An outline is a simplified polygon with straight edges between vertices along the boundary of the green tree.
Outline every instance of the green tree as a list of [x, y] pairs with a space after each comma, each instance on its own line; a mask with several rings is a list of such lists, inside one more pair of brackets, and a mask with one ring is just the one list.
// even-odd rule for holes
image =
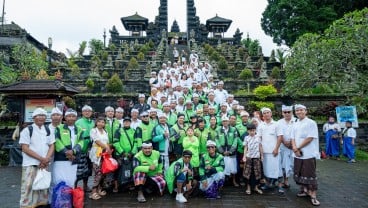
[[340, 93], [344, 94], [351, 93], [364, 95], [367, 91], [368, 87], [368, 83], [366, 79], [368, 75], [368, 14], [368, 8], [347, 14], [342, 18], [336, 21], [321, 35], [308, 33], [302, 36], [296, 41], [286, 62], [285, 68], [286, 76], [286, 81], [283, 89], [286, 94], [295, 95], [299, 95], [307, 93]]
[[92, 91], [95, 85], [95, 84], [92, 78], [88, 78], [86, 82], [85, 83], [89, 91]]
[[100, 40], [95, 39], [91, 39], [88, 44], [89, 44], [90, 51], [90, 55], [91, 54], [101, 55], [103, 50], [104, 50], [104, 46], [102, 41]]
[[107, 82], [106, 84], [106, 88], [107, 92], [114, 93], [119, 93], [123, 91], [123, 83], [121, 79], [120, 79], [118, 74], [115, 73]]
[[31, 77], [35, 77], [39, 72], [42, 68], [43, 69], [47, 71], [48, 67], [48, 62], [47, 62], [45, 57], [44, 57], [43, 53], [38, 52], [35, 48], [27, 44], [21, 44], [14, 46], [12, 49], [12, 57], [14, 60], [14, 64], [15, 62], [14, 68], [18, 69], [23, 72], [27, 71]]
[[87, 46], [87, 41], [82, 41], [79, 45], [78, 53], [79, 57], [82, 57], [84, 53]]
[[285, 44], [288, 46], [292, 46], [299, 36], [309, 32], [312, 33], [321, 33], [335, 20], [342, 17], [346, 13], [358, 9], [362, 9], [368, 6], [368, 2], [365, 0], [346, 1], [326, 0], [268, 0], [268, 4], [262, 15], [261, 24], [262, 28], [266, 34], [271, 36], [276, 44]]
[[138, 69], [139, 67], [139, 66], [138, 62], [136, 58], [132, 57], [129, 62], [127, 68], [128, 69]]
[[247, 34], [247, 38], [242, 40], [242, 45], [243, 43], [244, 47], [248, 49], [248, 54], [251, 56], [256, 56], [258, 52], [258, 49], [260, 46], [259, 40], [255, 39], [257, 40], [252, 40], [249, 36], [249, 34]]
[[247, 68], [243, 69], [239, 75], [239, 79], [244, 80], [249, 80], [253, 78], [253, 73], [251, 69]]

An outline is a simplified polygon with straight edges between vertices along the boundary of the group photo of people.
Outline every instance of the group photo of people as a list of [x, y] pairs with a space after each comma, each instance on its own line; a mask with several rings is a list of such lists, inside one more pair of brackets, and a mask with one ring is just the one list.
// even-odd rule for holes
[[[47, 113], [43, 108], [36, 108], [32, 115], [34, 122], [21, 131], [19, 142], [22, 148], [23, 162], [20, 207], [32, 207], [51, 204], [54, 187], [61, 182], [74, 189], [80, 184], [90, 200], [99, 200], [108, 195], [128, 190], [137, 192], [137, 202], [144, 203], [147, 196], [161, 196], [165, 194], [172, 194], [177, 202], [184, 203], [194, 197], [204, 197], [208, 199], [221, 199], [224, 185], [241, 188], [246, 195], [257, 194], [261, 195], [268, 191], [274, 191], [282, 197], [289, 188], [292, 177], [300, 188], [297, 197], [309, 197], [312, 205], [320, 205], [317, 196], [318, 185], [316, 171], [316, 159], [320, 158], [319, 138], [317, 123], [307, 116], [307, 107], [301, 104], [277, 106], [281, 109], [282, 118], [277, 121], [273, 119], [273, 110], [265, 107], [251, 113], [225, 89], [223, 80], [214, 80], [211, 66], [207, 63], [200, 63], [193, 50], [188, 63], [164, 63], [159, 71], [151, 71], [150, 94], [139, 93], [137, 103], [132, 103], [128, 110], [120, 107], [106, 106], [104, 115], [95, 117], [93, 107], [84, 105], [79, 116], [76, 110], [70, 108], [63, 112], [56, 107], [51, 111], [51, 124], [45, 124]], [[32, 185], [39, 169], [45, 169], [51, 172], [51, 185], [47, 190], [33, 190]], [[354, 135], [348, 121], [343, 140], [351, 146], [345, 148], [351, 162], [354, 161]], [[339, 131], [331, 118], [323, 129], [328, 139], [333, 140], [334, 134]], [[110, 172], [104, 171], [103, 165], [106, 160], [106, 155], [116, 161], [117, 169]], [[335, 157], [335, 147], [333, 142], [327, 143], [326, 153], [331, 157]]]

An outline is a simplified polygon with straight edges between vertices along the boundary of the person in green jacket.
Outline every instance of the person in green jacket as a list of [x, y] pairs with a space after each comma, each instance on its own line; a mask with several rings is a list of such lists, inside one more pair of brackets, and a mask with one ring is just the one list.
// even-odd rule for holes
[[[132, 170], [132, 165], [133, 155], [137, 153], [137, 145], [134, 137], [135, 131], [134, 129], [130, 127], [131, 121], [130, 117], [125, 117], [123, 123], [123, 127], [116, 131], [114, 137], [113, 141], [113, 145], [115, 149], [114, 153], [116, 158], [120, 165], [119, 169], [117, 170], [119, 179], [114, 181], [114, 187], [115, 191], [118, 190], [118, 180], [122, 184], [126, 184], [132, 181], [131, 174], [126, 175], [126, 173]], [[120, 176], [125, 176], [123, 177], [119, 177]], [[124, 166], [122, 165], [124, 162]], [[120, 175], [123, 174], [124, 172], [124, 175]]]
[[190, 123], [190, 119], [192, 115], [195, 115], [195, 111], [193, 109], [193, 105], [192, 101], [188, 100], [187, 100], [185, 104], [185, 109], [183, 113], [184, 113], [185, 117], [185, 123], [189, 123], [188, 124]]
[[190, 127], [189, 127], [186, 132], [187, 136], [183, 139], [183, 149], [184, 151], [187, 150], [191, 151], [193, 155], [192, 158], [191, 163], [193, 167], [194, 171], [194, 176], [197, 177], [198, 177], [199, 160], [200, 152], [200, 144], [199, 139], [195, 136], [194, 135], [194, 129]]
[[171, 194], [176, 186], [176, 193], [177, 191], [176, 199], [178, 202], [183, 203], [187, 202], [187, 197], [190, 195], [197, 183], [196, 180], [193, 180], [193, 169], [191, 164], [192, 152], [188, 150], [184, 150], [181, 158], [171, 164], [168, 170], [165, 174], [165, 178], [169, 192]]
[[180, 135], [175, 132], [175, 130], [167, 124], [167, 119], [165, 115], [166, 114], [160, 113], [158, 114], [159, 124], [154, 127], [152, 134], [152, 140], [156, 146], [155, 147], [160, 153], [164, 166], [164, 173], [169, 167], [169, 154], [173, 152], [173, 143], [178, 140]]
[[194, 129], [194, 134], [199, 140], [199, 154], [202, 155], [206, 153], [207, 152], [206, 145], [207, 141], [210, 136], [209, 128], [206, 128], [206, 121], [201, 117], [199, 117], [197, 122], [198, 124], [198, 128]]
[[227, 116], [223, 116], [221, 120], [222, 120], [222, 126], [217, 128], [216, 145], [217, 143], [218, 152], [224, 156], [225, 168], [224, 173], [232, 178], [233, 185], [238, 188], [239, 184], [236, 182], [236, 178], [235, 175], [237, 172], [237, 160], [236, 156], [238, 140], [238, 134], [237, 130], [233, 127], [229, 125], [229, 119]]
[[82, 109], [82, 116], [81, 118], [77, 120], [75, 124], [80, 127], [81, 127], [84, 132], [84, 143], [85, 141], [84, 147], [82, 150], [78, 164], [77, 179], [75, 183], [76, 188], [79, 180], [83, 180], [83, 186], [84, 190], [88, 191], [92, 191], [91, 190], [88, 186], [88, 180], [89, 176], [92, 176], [92, 165], [88, 157], [88, 153], [91, 145], [90, 134], [90, 130], [94, 127], [95, 123], [92, 119], [92, 115], [93, 111], [91, 106], [85, 105]]
[[153, 150], [152, 143], [142, 143], [142, 150], [135, 155], [133, 159], [133, 166], [134, 170], [133, 172], [134, 184], [138, 190], [138, 194], [137, 201], [141, 203], [146, 202], [146, 200], [143, 193], [144, 187], [148, 187], [153, 185], [153, 187], [158, 188], [160, 194], [163, 195], [164, 190], [166, 185], [166, 182], [162, 174], [163, 170], [163, 164], [160, 156], [160, 152]]
[[211, 199], [216, 199], [221, 198], [220, 193], [219, 195], [219, 190], [224, 184], [225, 175], [223, 171], [224, 171], [224, 160], [222, 155], [216, 152], [216, 143], [211, 140], [207, 140], [207, 153], [202, 156], [200, 162], [199, 170], [200, 178], [200, 189], [205, 192], [206, 198]]
[[176, 160], [178, 160], [181, 156], [183, 151], [183, 147], [182, 145], [184, 137], [186, 137], [186, 131], [188, 127], [188, 126], [185, 122], [184, 124], [185, 116], [183, 113], [179, 113], [177, 116], [177, 120], [176, 124], [172, 127], [179, 136], [178, 140], [177, 140], [173, 142], [174, 146], [174, 152]]
[[169, 102], [165, 102], [164, 104], [163, 102], [163, 112], [166, 116], [167, 117], [167, 121], [168, 125], [172, 126], [176, 123], [177, 119], [177, 117], [176, 113], [172, 112], [171, 111], [170, 103]]
[[209, 134], [209, 138], [208, 136], [207, 141], [210, 140], [215, 141], [217, 134], [217, 132], [216, 131], [218, 127], [217, 120], [216, 116], [211, 116], [209, 122], [210, 124], [208, 128]]
[[110, 106], [109, 106], [105, 108], [106, 122], [105, 128], [109, 138], [109, 143], [112, 144], [113, 142], [113, 138], [116, 131], [117, 130], [121, 127], [120, 121], [116, 120], [114, 117], [114, 108]]
[[154, 126], [152, 122], [150, 122], [149, 115], [150, 114], [146, 111], [145, 111], [140, 114], [141, 122], [141, 123], [136, 129], [134, 137], [136, 141], [138, 151], [139, 150], [140, 150], [142, 146], [142, 143], [147, 142], [151, 142], [152, 140], [152, 133]]
[[65, 113], [65, 123], [58, 126], [55, 130], [55, 151], [53, 167], [53, 184], [57, 184], [61, 182], [61, 181], [65, 181], [68, 186], [73, 187], [75, 183], [77, 175], [77, 165], [79, 158], [81, 152], [84, 146], [84, 134], [83, 129], [75, 125], [77, 118], [77, 112], [70, 108]]

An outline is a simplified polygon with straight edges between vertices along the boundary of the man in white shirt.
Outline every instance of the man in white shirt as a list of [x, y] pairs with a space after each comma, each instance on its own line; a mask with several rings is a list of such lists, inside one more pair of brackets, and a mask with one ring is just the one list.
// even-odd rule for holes
[[[268, 185], [265, 186], [264, 189], [267, 189], [275, 184], [278, 178], [282, 177], [282, 172], [280, 172], [280, 165], [279, 152], [281, 141], [281, 132], [276, 121], [273, 120], [272, 116], [272, 112], [270, 108], [262, 108], [261, 110], [264, 120], [264, 122], [259, 125], [257, 129], [257, 135], [261, 138], [263, 150], [264, 154], [263, 155], [264, 160], [263, 161], [263, 168], [264, 174], [267, 180]], [[278, 192], [280, 195], [284, 194], [281, 183], [278, 184], [279, 188]]]
[[34, 207], [48, 204], [48, 195], [49, 189], [41, 190], [33, 190], [32, 185], [37, 173], [40, 169], [44, 169], [48, 170], [54, 151], [54, 145], [55, 141], [54, 137], [50, 137], [50, 130], [46, 130], [46, 128], [44, 125], [46, 118], [47, 112], [41, 108], [36, 108], [32, 114], [34, 122], [31, 126], [25, 128], [21, 131], [20, 136], [19, 144], [21, 144], [23, 161], [22, 162], [22, 171], [20, 207]]
[[317, 182], [316, 167], [316, 159], [320, 159], [319, 146], [318, 126], [316, 122], [312, 120], [307, 117], [307, 110], [305, 106], [299, 104], [294, 106], [296, 115], [298, 117], [298, 121], [294, 125], [291, 135], [291, 139], [293, 151], [295, 156], [294, 161], [294, 179], [297, 184], [300, 185], [300, 190], [297, 196], [300, 197], [310, 196], [311, 202], [314, 206], [319, 206], [320, 204], [316, 197], [318, 186]]
[[215, 96], [215, 102], [217, 103], [221, 103], [226, 102], [226, 100], [228, 96], [228, 92], [224, 89], [223, 90], [224, 84], [224, 83], [225, 82], [221, 81], [217, 84], [217, 88], [214, 92]]
[[288, 178], [292, 176], [293, 172], [293, 165], [294, 161], [293, 158], [293, 154], [291, 142], [291, 133], [293, 126], [295, 122], [295, 118], [293, 116], [293, 110], [292, 106], [288, 106], [282, 105], [282, 111], [283, 119], [279, 119], [278, 124], [281, 132], [282, 142], [280, 148], [280, 156], [281, 162], [280, 171], [282, 171], [283, 175], [283, 188], [289, 188], [290, 186], [288, 180]]

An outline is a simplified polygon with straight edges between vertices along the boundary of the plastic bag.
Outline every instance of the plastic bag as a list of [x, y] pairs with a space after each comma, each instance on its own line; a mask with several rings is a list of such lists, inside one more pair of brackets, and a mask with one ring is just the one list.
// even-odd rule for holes
[[101, 167], [101, 170], [102, 174], [105, 174], [113, 172], [118, 169], [118, 162], [113, 158], [112, 158], [110, 154], [106, 153], [102, 153], [102, 157], [103, 159]]
[[39, 169], [38, 168], [37, 173], [32, 185], [32, 190], [44, 190], [49, 188], [50, 187], [51, 179], [51, 173], [44, 169]]
[[73, 189], [71, 187], [67, 186], [65, 182], [63, 181], [62, 181], [54, 187], [53, 192], [51, 206], [53, 208], [71, 208], [73, 207], [72, 194]]
[[129, 182], [133, 181], [132, 176], [133, 168], [132, 164], [132, 160], [127, 157], [123, 157], [125, 158], [122, 158], [121, 166], [119, 171], [119, 175], [118, 177], [120, 184], [125, 184]]
[[72, 193], [73, 199], [73, 207], [76, 208], [83, 208], [84, 206], [84, 192], [82, 188], [80, 187], [76, 187], [78, 188], [73, 189]]

